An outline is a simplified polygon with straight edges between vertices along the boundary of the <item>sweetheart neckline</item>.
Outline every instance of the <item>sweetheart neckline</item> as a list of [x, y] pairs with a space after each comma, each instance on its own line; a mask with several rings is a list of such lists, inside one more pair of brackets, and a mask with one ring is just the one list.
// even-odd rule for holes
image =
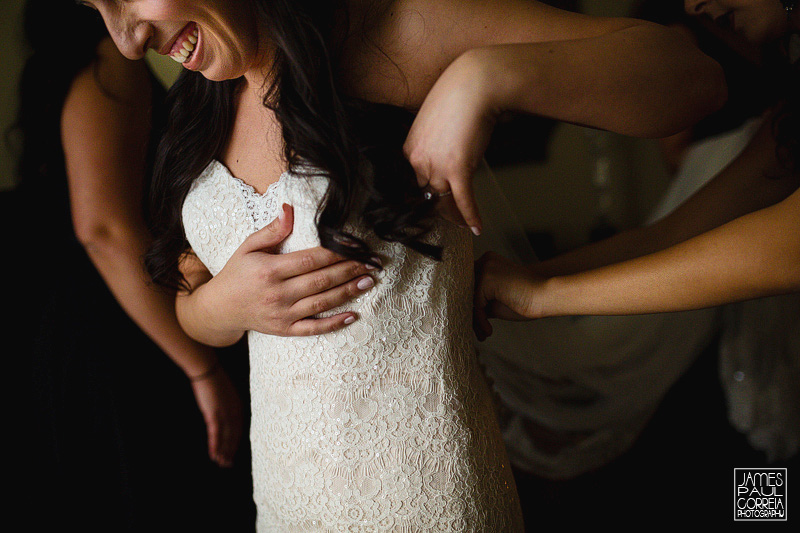
[[263, 193], [261, 193], [253, 186], [234, 175], [226, 165], [217, 159], [213, 159], [211, 164], [221, 169], [224, 174], [231, 180], [239, 185], [246, 190], [252, 195], [259, 198], [267, 198], [281, 182], [292, 175], [290, 171], [284, 171], [277, 180], [269, 184]]

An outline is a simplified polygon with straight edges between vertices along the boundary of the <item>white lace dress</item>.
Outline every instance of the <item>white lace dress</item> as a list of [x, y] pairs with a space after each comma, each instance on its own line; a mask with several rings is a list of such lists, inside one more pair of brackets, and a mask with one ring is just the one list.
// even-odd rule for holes
[[[433, 230], [431, 241], [444, 247], [444, 261], [434, 262], [400, 245], [386, 243], [355, 228], [347, 228], [366, 240], [382, 258], [384, 270], [376, 275], [376, 286], [345, 308], [358, 312], [360, 319], [340, 332], [313, 337], [287, 338], [249, 332], [252, 409], [251, 443], [258, 532], [360, 531], [520, 532], [522, 528], [518, 499], [487, 388], [474, 353], [470, 331], [472, 265], [471, 242], [468, 233], [444, 221]], [[191, 188], [183, 207], [183, 222], [191, 247], [214, 276], [246, 237], [275, 218], [282, 203], [294, 205], [294, 230], [283, 246], [282, 253], [319, 245], [314, 217], [328, 182], [324, 177], [285, 174], [262, 195], [235, 177], [220, 162], [212, 162]]]

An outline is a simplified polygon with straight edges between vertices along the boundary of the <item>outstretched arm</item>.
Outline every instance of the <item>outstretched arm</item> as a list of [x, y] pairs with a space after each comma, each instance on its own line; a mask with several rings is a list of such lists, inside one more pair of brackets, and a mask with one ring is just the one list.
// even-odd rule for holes
[[376, 52], [374, 74], [359, 79], [362, 97], [420, 110], [404, 147], [421, 183], [437, 191], [453, 190], [454, 200], [467, 224], [480, 230], [480, 220], [471, 192], [471, 176], [482, 158], [498, 116], [506, 111], [529, 113], [634, 136], [661, 137], [680, 131], [721, 106], [727, 95], [722, 69], [676, 30], [634, 19], [593, 17], [559, 10], [535, 1], [503, 0], [493, 2], [444, 0], [440, 2], [405, 1], [395, 2], [394, 22], [374, 39], [395, 65], [383, 65]]
[[627, 231], [600, 242], [580, 248], [545, 262], [527, 266], [517, 265], [495, 254], [487, 254], [477, 264], [476, 313], [479, 337], [491, 331], [485, 315], [509, 319], [519, 319], [566, 314], [632, 314], [696, 308], [794, 290], [792, 278], [797, 272], [792, 254], [800, 253], [800, 242], [789, 229], [800, 220], [799, 175], [788, 172], [777, 159], [772, 118], [768, 116], [754, 138], [733, 162], [681, 206], [660, 221], [650, 226]]
[[800, 290], [800, 190], [777, 205], [746, 215], [727, 224], [657, 253], [595, 270], [552, 279], [544, 284], [539, 308], [534, 314], [549, 315], [580, 314], [634, 314], [673, 311], [706, 307]]
[[423, 0], [397, 0], [383, 13], [371, 15], [382, 22], [366, 26], [375, 48], [351, 46], [349, 58], [355, 68], [370, 63], [373, 67], [356, 78], [355, 91], [362, 97], [418, 110], [447, 70], [468, 86], [456, 88], [480, 92], [499, 110], [525, 112], [636, 136], [661, 137], [684, 129], [721, 106], [727, 96], [722, 68], [698, 50], [685, 35], [676, 30], [640, 20], [591, 16], [569, 12], [530, 0], [440, 0], [434, 3]]
[[773, 117], [768, 115], [755, 135], [739, 156], [695, 194], [664, 218], [651, 225], [625, 231], [603, 241], [582, 247], [538, 264], [534, 267], [539, 274], [549, 276], [570, 274], [630, 259], [658, 251], [687, 240], [751, 212], [771, 206], [788, 197], [800, 184], [800, 175], [793, 175], [786, 170], [776, 156], [776, 145], [773, 133]]
[[478, 263], [478, 279], [475, 302], [481, 337], [492, 331], [485, 319], [486, 315], [516, 320], [567, 315], [606, 315], [639, 314], [695, 309], [800, 290], [800, 191], [795, 191], [791, 196], [775, 205], [746, 215], [678, 244], [651, 254], [587, 271], [548, 278], [540, 274], [535, 267], [522, 267], [494, 254], [487, 254]]

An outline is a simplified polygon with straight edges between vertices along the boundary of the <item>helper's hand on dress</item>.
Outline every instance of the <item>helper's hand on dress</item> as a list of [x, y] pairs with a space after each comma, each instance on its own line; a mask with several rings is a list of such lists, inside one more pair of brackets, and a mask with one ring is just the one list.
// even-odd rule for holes
[[543, 289], [546, 278], [537, 275], [532, 267], [519, 265], [493, 252], [487, 252], [475, 264], [475, 285], [473, 319], [473, 327], [477, 337], [482, 341], [492, 334], [492, 327], [488, 319], [493, 318], [518, 321], [529, 320], [543, 316]]
[[[328, 311], [353, 299], [374, 286], [374, 280], [368, 273], [373, 267], [340, 256], [321, 247], [284, 254], [276, 254], [278, 246], [293, 230], [293, 208], [285, 203], [281, 215], [269, 225], [248, 237], [234, 253], [219, 274], [212, 278], [197, 258], [190, 255], [185, 263], [194, 261], [194, 266], [183, 264], [181, 268], [195, 290], [190, 293], [182, 293], [178, 298], [178, 311], [181, 323], [190, 335], [200, 341], [213, 346], [226, 346], [234, 343], [248, 330], [282, 336], [304, 336], [328, 333], [349, 325], [357, 319], [356, 313], [347, 312], [324, 318], [312, 318], [317, 314]], [[187, 306], [180, 301], [193, 298], [194, 302]]]
[[207, 374], [192, 380], [192, 388], [196, 401], [204, 419], [207, 431], [209, 458], [223, 468], [233, 466], [233, 461], [241, 440], [243, 425], [241, 400], [235, 388], [224, 370], [217, 363]]
[[482, 226], [472, 187], [473, 175], [482, 160], [498, 117], [501, 111], [493, 100], [492, 80], [476, 55], [468, 52], [459, 57], [445, 69], [426, 97], [413, 123], [404, 146], [404, 152], [416, 173], [419, 185], [434, 195], [440, 195], [439, 210], [444, 217], [458, 224], [469, 226], [475, 234], [480, 234]]

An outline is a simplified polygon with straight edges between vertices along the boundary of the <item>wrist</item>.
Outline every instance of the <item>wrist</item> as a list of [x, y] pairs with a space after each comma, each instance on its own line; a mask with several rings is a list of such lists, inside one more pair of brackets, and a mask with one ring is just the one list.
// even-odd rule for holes
[[563, 278], [558, 276], [545, 279], [541, 284], [540, 295], [536, 303], [532, 302], [529, 310], [531, 318], [542, 318], [560, 316], [564, 314], [565, 310], [560, 308], [559, 304], [563, 302], [565, 298], [563, 294], [565, 286]]
[[457, 69], [464, 81], [464, 85], [473, 93], [476, 106], [487, 119], [494, 121], [503, 113], [509, 109], [508, 105], [506, 81], [497, 66], [498, 57], [493, 47], [480, 47], [468, 50], [459, 56], [449, 68]]
[[535, 91], [531, 91], [531, 87], [537, 87], [532, 78], [534, 73], [532, 62], [525, 62], [525, 68], [521, 68], [510, 45], [493, 45], [471, 49], [464, 53], [459, 59], [465, 62], [471, 78], [479, 89], [485, 99], [487, 108], [497, 117], [506, 112], [528, 111], [529, 104], [523, 106], [519, 103], [524, 99], [530, 99]]

